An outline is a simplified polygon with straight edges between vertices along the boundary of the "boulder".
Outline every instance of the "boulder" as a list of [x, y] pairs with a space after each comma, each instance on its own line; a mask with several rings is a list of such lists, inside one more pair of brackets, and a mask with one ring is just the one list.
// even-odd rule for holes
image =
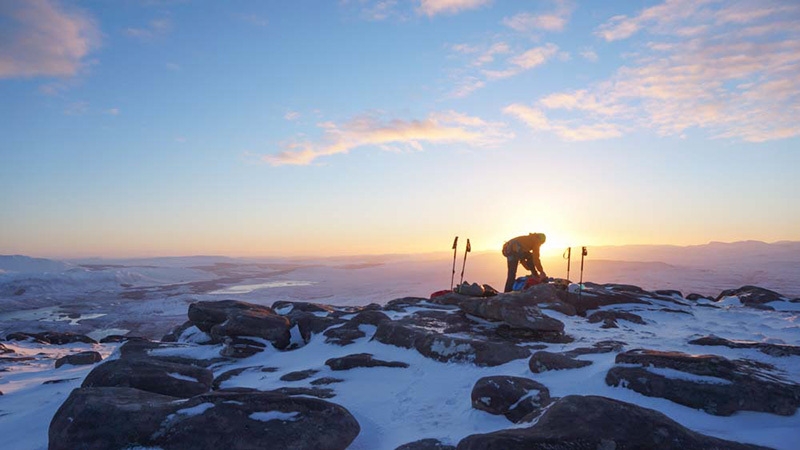
[[84, 388], [74, 390], [54, 416], [49, 429], [49, 450], [126, 448], [135, 447], [158, 447], [167, 450], [179, 449], [222, 448], [232, 450], [257, 449], [336, 450], [345, 449], [358, 435], [360, 428], [353, 416], [341, 406], [314, 398], [294, 397], [272, 392], [242, 391], [220, 391], [177, 402], [175, 398], [128, 388]]
[[437, 439], [424, 439], [405, 444], [398, 447], [394, 450], [456, 450], [456, 447], [454, 446], [444, 444]]
[[313, 380], [309, 383], [314, 386], [325, 385], [333, 384], [343, 382], [344, 380], [342, 379], [330, 377], [324, 377]]
[[689, 407], [701, 409], [712, 415], [727, 416], [742, 410], [765, 412], [787, 416], [794, 415], [800, 403], [800, 385], [788, 381], [775, 374], [772, 366], [745, 360], [729, 360], [721, 356], [711, 355], [693, 355], [677, 352], [666, 352], [651, 350], [632, 350], [617, 355], [615, 363], [626, 365], [613, 367], [606, 375], [606, 384], [613, 386], [622, 386], [647, 396], [664, 398]]
[[775, 357], [800, 356], [800, 346], [748, 341], [734, 341], [715, 336], [706, 336], [688, 342], [689, 344], [707, 346], [723, 346], [731, 348], [747, 348], [756, 349], [764, 353]]
[[300, 310], [301, 311], [291, 311], [287, 316], [291, 322], [291, 326], [297, 326], [303, 340], [308, 343], [314, 334], [319, 334], [331, 327], [345, 323], [343, 319], [326, 316], [321, 317], [313, 313]]
[[548, 351], [536, 351], [531, 357], [529, 361], [529, 367], [532, 372], [536, 373], [540, 373], [551, 370], [561, 370], [581, 368], [592, 364], [592, 361], [580, 360], [576, 359], [568, 354], [547, 352]]
[[536, 305], [525, 302], [523, 298], [518, 298], [512, 294], [506, 294], [484, 299], [468, 297], [458, 303], [459, 308], [468, 314], [489, 320], [502, 322], [513, 328], [542, 332], [550, 332], [561, 333], [564, 329], [563, 323], [542, 313]]
[[472, 406], [477, 409], [496, 415], [503, 415], [513, 422], [518, 422], [525, 417], [537, 411], [551, 403], [549, 391], [545, 386], [533, 380], [527, 378], [508, 376], [490, 376], [480, 378], [473, 387], [471, 394]]
[[385, 367], [406, 368], [410, 366], [407, 363], [395, 361], [385, 361], [374, 359], [372, 354], [366, 353], [360, 353], [337, 358], [328, 359], [325, 364], [335, 371], [349, 370], [355, 368], [380, 367]]
[[595, 312], [588, 316], [589, 323], [593, 323], [604, 322], [608, 320], [612, 320], [615, 322], [618, 320], [625, 320], [633, 323], [645, 325], [646, 324], [642, 317], [636, 314], [624, 311], [610, 310], [603, 310]]
[[713, 301], [716, 299], [713, 297], [707, 296], [695, 293], [692, 293], [684, 297], [688, 300], [695, 301], [695, 302], [699, 300], [708, 300]]
[[287, 318], [274, 313], [261, 310], [254, 311], [236, 311], [229, 316], [225, 322], [213, 326], [210, 331], [211, 337], [218, 341], [223, 341], [225, 337], [257, 337], [271, 342], [275, 348], [284, 349], [288, 347], [291, 341], [290, 322]]
[[214, 376], [211, 371], [203, 368], [182, 364], [143, 358], [141, 359], [121, 359], [108, 361], [94, 368], [83, 381], [82, 387], [129, 387], [164, 395], [175, 397], [186, 398], [208, 392], [211, 388]]
[[700, 434], [684, 427], [658, 411], [603, 397], [570, 395], [562, 398], [550, 406], [532, 427], [502, 430], [493, 433], [472, 435], [459, 442], [457, 450], [602, 450], [625, 449], [695, 450], [745, 450], [766, 449], [761, 447], [728, 441]]
[[55, 363], [55, 367], [58, 368], [65, 364], [76, 365], [90, 365], [102, 361], [102, 357], [97, 351], [86, 351], [67, 355], [57, 359]]
[[656, 290], [653, 292], [657, 295], [669, 297], [674, 297], [683, 298], [683, 295], [681, 291], [677, 290], [665, 289], [661, 289], [663, 290]]
[[259, 366], [249, 366], [247, 367], [241, 367], [233, 369], [228, 370], [220, 374], [220, 375], [213, 379], [212, 384], [212, 390], [220, 390], [222, 383], [223, 383], [247, 371], [251, 371], [262, 368]]
[[353, 344], [356, 340], [367, 336], [364, 332], [359, 329], [358, 324], [351, 321], [339, 327], [327, 329], [323, 334], [326, 336], [325, 342], [343, 346]]
[[738, 297], [741, 303], [746, 306], [751, 306], [751, 307], [774, 301], [787, 301], [789, 299], [776, 292], [757, 286], [747, 285], [736, 289], [723, 290], [716, 298], [715, 301], [719, 301], [726, 297], [733, 296]]
[[161, 338], [161, 342], [177, 342], [179, 337], [188, 329], [195, 325], [191, 320], [188, 320], [182, 324], [175, 327], [168, 333]]
[[603, 341], [599, 341], [593, 344], [592, 347], [581, 347], [562, 353], [570, 357], [574, 357], [589, 354], [601, 354], [613, 352], [621, 352], [626, 344], [625, 342], [610, 340], [605, 340]]
[[196, 366], [207, 367], [220, 362], [229, 360], [220, 357], [208, 359], [196, 359], [184, 356], [179, 356], [180, 352], [192, 348], [192, 344], [154, 342], [145, 340], [130, 340], [123, 344], [119, 349], [120, 359], [151, 359], [155, 360]]
[[235, 300], [222, 300], [218, 301], [210, 301], [196, 302], [189, 305], [188, 314], [189, 320], [203, 332], [210, 333], [212, 327], [226, 321], [230, 315], [243, 311], [260, 312], [267, 314], [274, 314], [274, 311], [268, 307]]

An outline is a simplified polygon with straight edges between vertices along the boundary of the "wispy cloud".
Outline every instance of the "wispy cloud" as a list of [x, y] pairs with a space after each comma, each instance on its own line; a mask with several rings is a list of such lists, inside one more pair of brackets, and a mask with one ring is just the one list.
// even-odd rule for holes
[[586, 49], [580, 52], [580, 56], [584, 58], [586, 60], [592, 62], [597, 62], [599, 59], [599, 57], [595, 51], [590, 49]]
[[263, 156], [262, 160], [274, 166], [285, 165], [307, 165], [320, 157], [346, 153], [353, 149], [361, 147], [374, 147], [384, 150], [410, 149], [423, 150], [426, 145], [460, 143], [475, 146], [491, 146], [510, 139], [513, 135], [502, 123], [488, 122], [476, 117], [452, 111], [430, 114], [426, 119], [410, 120], [399, 119], [385, 120], [373, 115], [367, 115], [355, 118], [342, 124], [327, 122], [317, 125], [324, 132], [318, 140], [302, 140], [285, 143], [281, 152]]
[[0, 41], [0, 78], [47, 76], [67, 77], [76, 75], [84, 65], [90, 52], [100, 45], [100, 33], [93, 19], [85, 13], [73, 8], [67, 9], [55, 1], [41, 0], [29, 0], [27, 1], [8, 1], [0, 2], [0, 21], [3, 25], [2, 37]]
[[590, 125], [582, 124], [575, 124], [565, 121], [555, 121], [548, 118], [542, 110], [521, 104], [512, 104], [503, 109], [504, 113], [515, 117], [523, 122], [531, 129], [538, 132], [553, 132], [566, 141], [590, 141], [614, 138], [622, 136], [622, 132], [617, 124], [605, 122], [594, 123]]
[[[689, 129], [705, 129], [712, 138], [739, 139], [754, 142], [800, 136], [800, 64], [800, 7], [783, 3], [725, 3], [705, 1], [670, 0], [646, 9], [632, 17], [616, 16], [598, 28], [597, 34], [609, 41], [623, 39], [637, 33], [647, 34], [651, 38], [629, 57], [629, 63], [616, 71], [609, 79], [594, 83], [587, 88], [551, 94], [539, 99], [535, 105], [544, 116], [544, 110], [557, 110], [573, 115], [569, 123], [572, 128], [580, 126], [596, 127], [597, 123], [616, 124], [617, 131], [633, 128], [650, 128], [662, 135], [682, 135]], [[507, 111], [522, 119], [520, 109]]]
[[503, 19], [503, 24], [512, 29], [522, 33], [526, 33], [536, 31], [562, 31], [566, 26], [575, 8], [573, 2], [569, 0], [555, 0], [555, 10], [537, 14], [525, 12]]
[[109, 115], [116, 116], [120, 114], [120, 109], [118, 108], [110, 108], [105, 111], [105, 113]]
[[490, 4], [493, 0], [419, 0], [419, 4], [416, 10], [421, 14], [426, 15], [430, 17], [441, 14], [455, 14], [467, 10], [476, 9]]
[[127, 36], [144, 41], [151, 41], [161, 37], [170, 32], [172, 28], [172, 21], [168, 18], [162, 18], [156, 19], [150, 21], [147, 26], [141, 27], [134, 27], [126, 28], [124, 32]]
[[301, 114], [299, 112], [295, 111], [289, 111], [284, 115], [284, 119], [288, 121], [294, 121], [300, 118]]
[[488, 80], [496, 80], [510, 77], [531, 69], [541, 65], [557, 55], [559, 47], [551, 43], [541, 46], [531, 48], [517, 55], [510, 58], [506, 67], [500, 70], [484, 70], [483, 73]]

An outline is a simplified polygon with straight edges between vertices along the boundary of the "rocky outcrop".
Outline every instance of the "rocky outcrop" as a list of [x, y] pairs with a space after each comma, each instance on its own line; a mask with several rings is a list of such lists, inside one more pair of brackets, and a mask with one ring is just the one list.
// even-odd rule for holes
[[456, 450], [456, 447], [454, 446], [444, 444], [437, 439], [424, 439], [421, 440], [405, 444], [398, 447], [394, 450]]
[[82, 387], [128, 387], [174, 397], [187, 398], [207, 392], [212, 388], [213, 374], [210, 370], [189, 365], [151, 359], [128, 359], [124, 358], [105, 362], [93, 369], [83, 381]]
[[529, 361], [529, 369], [534, 373], [540, 373], [552, 370], [561, 370], [581, 368], [592, 364], [592, 361], [581, 360], [575, 359], [572, 355], [561, 353], [555, 353], [544, 351], [538, 351], [532, 355]]
[[87, 336], [68, 332], [60, 332], [46, 331], [48, 332], [34, 333], [18, 332], [12, 333], [6, 336], [6, 341], [32, 341], [44, 344], [57, 345], [65, 345], [75, 343], [97, 344], [97, 341]]
[[457, 446], [457, 450], [597, 450], [630, 449], [696, 450], [726, 449], [731, 450], [765, 449], [760, 447], [722, 440], [697, 433], [686, 428], [657, 411], [599, 396], [576, 396], [572, 395], [558, 400], [545, 411], [534, 426], [527, 428], [509, 429], [487, 434], [472, 435], [462, 440]]
[[768, 355], [777, 357], [796, 356], [800, 356], [800, 346], [747, 341], [735, 341], [715, 336], [707, 336], [689, 341], [689, 344], [705, 346], [723, 346], [731, 348], [741, 348], [756, 349]]
[[723, 290], [714, 300], [719, 301], [726, 297], [736, 296], [743, 305], [752, 307], [775, 301], [788, 301], [789, 299], [774, 291], [756, 286], [747, 285], [736, 289]]
[[360, 353], [337, 358], [328, 359], [325, 364], [335, 371], [340, 371], [349, 370], [355, 368], [382, 367], [405, 368], [410, 367], [407, 363], [396, 361], [385, 361], [373, 358], [373, 355], [368, 353]]
[[604, 323], [603, 328], [617, 328], [618, 326], [617, 320], [623, 320], [634, 323], [643, 325], [647, 323], [642, 318], [642, 317], [636, 314], [624, 311], [608, 310], [604, 310], [595, 312], [588, 316], [589, 323], [595, 323], [602, 322]]
[[474, 386], [471, 393], [472, 407], [496, 415], [503, 415], [511, 421], [517, 423], [527, 416], [534, 415], [543, 407], [551, 403], [549, 391], [545, 386], [533, 380], [527, 378], [508, 376], [492, 376], [479, 379]]
[[219, 391], [180, 401], [176, 398], [129, 388], [113, 387], [75, 389], [55, 414], [49, 428], [49, 450], [127, 448], [140, 446], [174, 449], [222, 448], [233, 450], [244, 449], [257, 449], [338, 450], [347, 448], [361, 430], [358, 423], [347, 410], [338, 405], [317, 399], [254, 391], [238, 392]]
[[90, 365], [102, 361], [102, 357], [97, 351], [85, 351], [64, 356], [56, 360], [55, 367], [58, 368], [65, 364], [76, 365]]
[[[240, 343], [251, 344], [254, 340], [246, 341], [247, 337], [260, 338], [270, 342], [278, 349], [284, 349], [289, 346], [291, 339], [289, 319], [276, 313], [272, 308], [233, 300], [222, 300], [210, 302], [196, 302], [189, 306], [189, 320], [202, 331], [207, 333], [217, 342], [224, 342], [225, 338], [240, 339]], [[239, 356], [236, 351], [230, 356]], [[245, 341], [241, 341], [244, 337]]]
[[297, 371], [288, 373], [280, 377], [280, 381], [298, 381], [303, 380], [309, 378], [319, 372], [318, 370], [308, 369], [309, 370]]
[[458, 303], [458, 307], [466, 313], [492, 321], [502, 322], [510, 327], [537, 332], [550, 333], [562, 333], [564, 329], [564, 324], [556, 319], [547, 316], [534, 304], [528, 304], [522, 299], [510, 294], [485, 299], [469, 297], [462, 300]]
[[704, 410], [709, 414], [727, 416], [742, 410], [765, 412], [787, 416], [795, 414], [800, 402], [800, 385], [784, 380], [772, 372], [772, 366], [745, 360], [729, 360], [721, 356], [711, 355], [693, 355], [677, 352], [664, 352], [652, 350], [632, 350], [617, 355], [615, 362], [626, 365], [613, 367], [607, 374], [606, 383], [612, 386], [622, 386], [647, 396], [664, 398], [683, 405]]

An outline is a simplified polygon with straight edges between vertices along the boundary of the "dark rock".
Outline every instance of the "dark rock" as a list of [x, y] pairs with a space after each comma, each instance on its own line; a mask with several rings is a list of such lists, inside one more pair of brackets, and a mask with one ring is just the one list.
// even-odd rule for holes
[[436, 439], [424, 439], [401, 445], [394, 450], [456, 450], [456, 446], [447, 445], [442, 443]]
[[565, 355], [572, 357], [589, 354], [599, 354], [622, 351], [625, 345], [628, 345], [624, 342], [611, 340], [597, 341], [592, 347], [583, 347], [574, 349], [563, 353]]
[[213, 379], [211, 386], [213, 390], [217, 390], [221, 389], [221, 384], [245, 372], [260, 368], [259, 366], [250, 366], [248, 367], [242, 367], [228, 370]]
[[282, 315], [286, 315], [297, 312], [316, 313], [331, 313], [335, 311], [334, 307], [327, 305], [305, 302], [283, 301], [277, 301], [272, 304], [272, 309]]
[[371, 310], [368, 310], [357, 313], [353, 318], [349, 320], [349, 323], [360, 324], [365, 324], [377, 326], [382, 323], [391, 320], [385, 313], [378, 311]]
[[332, 358], [327, 360], [325, 364], [335, 371], [349, 370], [354, 368], [367, 367], [387, 367], [406, 368], [410, 366], [407, 363], [395, 361], [385, 361], [374, 359], [372, 354], [366, 353], [361, 353], [359, 354], [353, 354], [338, 358]]
[[60, 332], [46, 331], [48, 332], [34, 333], [17, 332], [7, 335], [5, 340], [10, 341], [14, 340], [19, 341], [24, 341], [29, 340], [40, 343], [55, 345], [63, 345], [75, 343], [79, 343], [97, 344], [97, 341], [84, 335], [67, 332]]
[[86, 351], [67, 355], [57, 359], [55, 363], [55, 367], [58, 368], [65, 364], [76, 365], [90, 365], [102, 361], [102, 357], [97, 351]]
[[330, 377], [323, 377], [318, 379], [317, 379], [310, 382], [311, 385], [315, 386], [322, 385], [326, 385], [343, 382], [344, 380], [336, 378]]
[[271, 449], [303, 449], [338, 450], [347, 448], [361, 430], [358, 423], [347, 410], [338, 405], [314, 398], [294, 397], [273, 393], [250, 391], [220, 391], [177, 402], [175, 398], [127, 388], [85, 388], [74, 390], [54, 416], [49, 429], [49, 450], [126, 448], [138, 446], [177, 449], [223, 448], [232, 450]]
[[207, 392], [211, 389], [214, 374], [209, 370], [193, 366], [150, 359], [119, 359], [105, 362], [93, 369], [84, 380], [82, 387], [129, 387], [173, 397], [187, 398]]
[[[715, 355], [693, 355], [677, 352], [664, 352], [652, 350], [633, 350], [617, 355], [615, 361], [626, 366], [616, 366], [608, 371], [605, 382], [612, 386], [623, 386], [647, 396], [664, 398], [689, 407], [702, 409], [712, 415], [727, 416], [742, 410], [765, 412], [781, 415], [793, 415], [800, 404], [800, 385], [785, 380], [772, 373], [772, 366], [745, 360], [731, 360]], [[694, 375], [693, 377], [681, 377], [669, 376], [656, 369], [671, 369]], [[638, 363], [641, 367], [630, 367]]]
[[532, 372], [539, 373], [551, 370], [560, 370], [581, 368], [592, 364], [592, 361], [581, 360], [575, 359], [569, 355], [558, 353], [553, 353], [545, 351], [538, 351], [532, 355], [529, 361], [529, 367]]
[[308, 343], [314, 334], [319, 334], [333, 326], [345, 323], [343, 319], [336, 318], [327, 316], [321, 317], [309, 312], [299, 311], [292, 311], [287, 316], [291, 322], [291, 326], [297, 326], [303, 340]]
[[235, 300], [222, 300], [218, 301], [197, 302], [190, 304], [188, 311], [189, 320], [203, 332], [210, 333], [212, 327], [226, 321], [229, 315], [243, 311], [262, 312], [266, 314], [275, 313], [272, 309], [265, 306], [252, 304]]
[[251, 338], [234, 336], [232, 337], [228, 336], [223, 338], [224, 348], [219, 352], [222, 356], [234, 358], [246, 358], [252, 356], [265, 350], [269, 344], [259, 340]]
[[551, 403], [549, 391], [545, 386], [531, 379], [511, 376], [492, 376], [479, 379], [474, 386], [471, 393], [472, 407], [497, 415], [504, 415], [510, 420], [515, 423], [532, 413]]
[[603, 310], [595, 312], [588, 316], [589, 323], [596, 323], [605, 321], [609, 319], [616, 321], [617, 320], [625, 320], [633, 323], [645, 325], [646, 324], [641, 316], [629, 312], [612, 310]]
[[188, 320], [182, 324], [175, 327], [168, 333], [161, 338], [161, 342], [177, 342], [179, 337], [188, 329], [195, 325], [191, 320]]
[[716, 300], [712, 297], [699, 294], [695, 293], [692, 293], [684, 297], [688, 300], [694, 301], [703, 300], [708, 300], [712, 301]]
[[601, 325], [601, 328], [606, 329], [615, 328], [619, 328], [618, 324], [616, 320], [612, 318], [607, 318], [603, 320], [603, 325]]
[[80, 378], [76, 377], [75, 378], [57, 379], [47, 380], [42, 383], [44, 385], [59, 384], [71, 381], [77, 380]]
[[731, 348], [750, 348], [757, 349], [763, 353], [776, 357], [796, 356], [800, 356], [800, 346], [747, 341], [734, 341], [715, 336], [706, 336], [688, 342], [690, 344], [708, 346], [725, 346]]
[[23, 295], [26, 291], [27, 290], [23, 288], [19, 288], [12, 294], [15, 296], [19, 296]]
[[11, 349], [0, 343], [0, 354], [16, 353], [15, 352], [15, 350]]
[[[214, 364], [224, 361], [228, 361], [226, 358], [196, 359], [188, 357], [173, 355], [175, 350], [189, 349], [193, 346], [188, 344], [155, 342], [144, 340], [130, 340], [123, 344], [119, 349], [121, 359], [150, 359], [162, 361], [204, 367], [208, 367]], [[162, 352], [169, 352], [163, 355]]]
[[279, 371], [280, 369], [276, 367], [264, 367], [260, 369], [261, 372], [268, 373], [273, 373]]
[[737, 296], [742, 304], [747, 306], [762, 305], [762, 304], [774, 301], [785, 301], [789, 299], [776, 292], [756, 286], [747, 285], [736, 289], [723, 290], [716, 298], [715, 301], [719, 301], [728, 296]]
[[280, 377], [280, 381], [298, 381], [306, 379], [314, 375], [320, 371], [309, 368], [308, 370], [298, 371], [288, 373]]
[[299, 395], [311, 396], [319, 398], [332, 398], [336, 396], [335, 392], [331, 389], [327, 388], [321, 388], [313, 387], [315, 388], [301, 387], [282, 387], [274, 390], [266, 391], [290, 396]]
[[110, 335], [103, 338], [98, 342], [103, 343], [121, 343], [133, 340], [143, 341], [147, 341], [148, 339], [142, 337], [136, 336], [111, 335]]
[[556, 319], [546, 316], [535, 304], [527, 304], [524, 299], [518, 298], [511, 294], [505, 294], [485, 299], [469, 297], [464, 299], [458, 303], [459, 308], [468, 314], [489, 320], [505, 322], [509, 327], [540, 332], [563, 332], [564, 324]]
[[358, 339], [365, 337], [367, 335], [358, 328], [358, 324], [351, 322], [346, 323], [346, 324], [336, 328], [330, 328], [323, 333], [326, 337], [325, 342], [343, 346], [353, 344]]
[[664, 289], [662, 290], [655, 290], [654, 293], [658, 295], [669, 297], [676, 297], [683, 298], [683, 295], [681, 291], [677, 290]]
[[534, 426], [527, 428], [508, 429], [486, 434], [470, 435], [458, 444], [457, 450], [606, 450], [621, 449], [700, 450], [743, 450], [766, 449], [761, 447], [722, 440], [689, 430], [658, 411], [599, 396], [581, 396], [571, 395], [558, 400], [545, 411]]
[[231, 314], [226, 321], [211, 328], [210, 334], [212, 338], [218, 341], [223, 341], [225, 337], [237, 338], [246, 337], [255, 337], [264, 339], [271, 342], [277, 349], [285, 349], [291, 343], [290, 323], [287, 318], [273, 313], [260, 311], [242, 311]]
[[416, 307], [420, 306], [420, 303], [427, 303], [429, 300], [425, 298], [411, 297], [406, 297], [389, 301], [383, 308], [386, 311], [390, 311], [405, 312], [406, 309], [410, 307]]

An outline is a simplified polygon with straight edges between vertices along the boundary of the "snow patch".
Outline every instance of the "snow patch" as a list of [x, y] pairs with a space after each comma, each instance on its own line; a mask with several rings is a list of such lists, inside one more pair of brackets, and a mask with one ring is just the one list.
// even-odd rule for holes
[[431, 347], [431, 351], [435, 353], [445, 357], [457, 354], [470, 353], [474, 348], [468, 343], [457, 344], [453, 342], [447, 342], [442, 339], [438, 339], [434, 341]]
[[177, 373], [172, 372], [167, 374], [169, 376], [175, 379], [186, 381], [197, 382], [199, 381], [196, 378], [184, 375]]

